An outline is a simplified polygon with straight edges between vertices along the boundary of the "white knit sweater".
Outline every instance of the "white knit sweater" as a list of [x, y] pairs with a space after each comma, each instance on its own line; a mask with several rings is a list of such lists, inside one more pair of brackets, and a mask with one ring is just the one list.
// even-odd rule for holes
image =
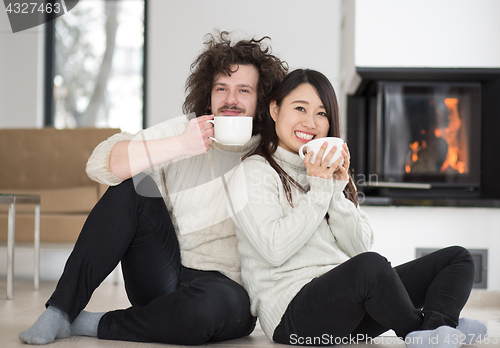
[[[273, 334], [290, 302], [303, 286], [351, 257], [366, 251], [371, 247], [373, 235], [368, 219], [365, 213], [344, 197], [343, 191], [348, 181], [329, 180], [308, 176], [303, 161], [298, 155], [279, 147], [274, 156], [280, 166], [307, 190], [305, 194], [293, 188], [293, 208], [288, 202], [278, 173], [260, 156], [251, 156], [240, 165], [229, 183], [230, 203], [239, 241], [238, 247], [241, 257], [243, 283], [251, 298], [252, 313], [258, 316], [264, 332], [272, 340]], [[325, 217], [328, 212], [329, 220]]]
[[[214, 143], [206, 154], [192, 157], [182, 157], [156, 166], [151, 170], [145, 171], [157, 182], [176, 230], [180, 246], [182, 264], [187, 267], [202, 270], [213, 270], [218, 271], [241, 284], [240, 261], [237, 249], [237, 239], [235, 233], [235, 227], [226, 209], [226, 201], [225, 180], [229, 179], [235, 166], [241, 162], [241, 156], [252, 149], [258, 142], [258, 137], [254, 137], [244, 146], [224, 146]], [[109, 159], [112, 148], [117, 142], [125, 140], [154, 140], [178, 135], [182, 133], [188, 122], [185, 116], [164, 122], [158, 125], [139, 132], [135, 135], [125, 132], [114, 135], [97, 146], [87, 164], [87, 173], [90, 178], [98, 182], [113, 186], [123, 182], [110, 171]]]

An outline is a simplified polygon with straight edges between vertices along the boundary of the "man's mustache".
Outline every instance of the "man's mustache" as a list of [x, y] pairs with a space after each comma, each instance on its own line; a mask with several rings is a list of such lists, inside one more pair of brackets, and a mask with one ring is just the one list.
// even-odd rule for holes
[[223, 106], [218, 109], [218, 113], [220, 113], [224, 111], [237, 111], [243, 113], [245, 112], [245, 109], [242, 108], [237, 106], [225, 106], [227, 105]]

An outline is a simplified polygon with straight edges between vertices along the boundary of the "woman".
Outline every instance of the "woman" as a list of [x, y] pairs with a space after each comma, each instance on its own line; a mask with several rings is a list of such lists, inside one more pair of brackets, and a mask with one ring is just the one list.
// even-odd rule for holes
[[[373, 234], [366, 214], [359, 208], [355, 186], [349, 174], [350, 157], [348, 147], [344, 144], [341, 157], [330, 167], [326, 166], [336, 151], [335, 146], [322, 161], [310, 162], [312, 151], [302, 160], [298, 153], [300, 146], [313, 139], [330, 136], [339, 136], [338, 108], [334, 89], [325, 76], [313, 70], [296, 70], [286, 77], [271, 98], [268, 119], [257, 148], [247, 156], [229, 184], [230, 205], [237, 228], [244, 286], [250, 295], [253, 314], [258, 316], [265, 335], [278, 343], [312, 345], [348, 343], [377, 336], [391, 328], [412, 347], [458, 347], [463, 343], [478, 341], [486, 332], [485, 324], [466, 318], [459, 320], [459, 315], [469, 296], [474, 278], [474, 261], [469, 252], [462, 247], [452, 247], [441, 250], [393, 269], [388, 261], [377, 253], [367, 252], [372, 244]], [[326, 148], [325, 143], [317, 155], [317, 160], [322, 158]]]

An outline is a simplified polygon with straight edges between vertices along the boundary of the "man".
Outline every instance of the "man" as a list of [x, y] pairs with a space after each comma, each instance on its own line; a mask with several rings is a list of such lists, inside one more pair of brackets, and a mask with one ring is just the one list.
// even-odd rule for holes
[[[87, 165], [87, 172], [92, 179], [111, 186], [89, 215], [54, 293], [46, 304], [47, 309], [30, 328], [20, 334], [20, 340], [30, 344], [45, 344], [70, 335], [96, 336], [100, 338], [144, 342], [149, 341], [176, 344], [199, 344], [241, 337], [252, 333], [256, 319], [251, 316], [248, 296], [240, 284], [240, 265], [234, 226], [225, 208], [225, 180], [242, 156], [257, 144], [261, 127], [259, 120], [265, 117], [269, 102], [268, 97], [286, 74], [287, 68], [261, 44], [263, 40], [243, 40], [233, 44], [228, 33], [222, 32], [219, 37], [210, 36], [205, 43], [206, 49], [191, 66], [192, 72], [186, 83], [187, 96], [182, 111], [199, 115], [188, 122], [168, 121], [134, 135], [124, 132], [113, 136], [96, 148]], [[126, 290], [132, 307], [103, 314], [83, 311], [93, 292], [121, 260]], [[243, 146], [223, 146], [213, 142], [213, 125], [207, 121], [215, 116], [254, 116], [253, 138]]]

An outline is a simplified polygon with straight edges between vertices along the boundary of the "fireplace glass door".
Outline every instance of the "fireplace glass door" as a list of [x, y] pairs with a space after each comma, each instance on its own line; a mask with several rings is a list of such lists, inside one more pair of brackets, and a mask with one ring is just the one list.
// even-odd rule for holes
[[477, 83], [455, 83], [385, 82], [378, 82], [376, 119], [377, 139], [374, 145], [375, 159], [374, 164], [376, 168], [371, 168], [371, 172], [378, 172], [379, 180], [387, 182], [416, 183], [430, 183], [433, 187], [446, 186], [479, 186], [480, 144], [481, 110], [481, 85]]

